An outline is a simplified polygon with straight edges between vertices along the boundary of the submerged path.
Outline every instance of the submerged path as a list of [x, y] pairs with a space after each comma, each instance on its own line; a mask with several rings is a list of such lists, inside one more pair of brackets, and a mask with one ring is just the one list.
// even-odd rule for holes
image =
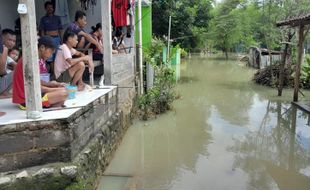
[[[182, 98], [176, 101], [174, 106], [175, 110], [160, 116], [155, 120], [145, 122], [135, 121], [133, 126], [129, 129], [123, 141], [106, 173], [110, 177], [103, 180], [100, 189], [113, 189], [117, 190], [117, 186], [128, 183], [127, 179], [136, 185], [136, 189], [147, 190], [203, 190], [260, 189], [264, 190], [275, 189], [284, 189], [305, 190], [310, 188], [310, 128], [308, 115], [291, 108], [290, 102], [294, 93], [290, 90], [284, 90], [284, 96], [279, 98], [276, 90], [256, 85], [251, 82], [254, 70], [243, 66], [237, 62], [231, 61], [222, 61], [198, 58], [192, 58], [181, 65], [181, 80], [177, 88]], [[305, 92], [306, 96], [304, 100], [310, 101], [310, 92]], [[292, 118], [293, 114], [297, 114], [296, 123]]]

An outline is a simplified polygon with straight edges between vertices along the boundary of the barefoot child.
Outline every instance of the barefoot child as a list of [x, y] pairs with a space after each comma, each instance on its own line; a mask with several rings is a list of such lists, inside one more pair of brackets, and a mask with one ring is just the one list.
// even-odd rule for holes
[[54, 71], [57, 82], [62, 82], [69, 83], [72, 85], [78, 86], [78, 90], [80, 91], [84, 89], [85, 85], [82, 79], [83, 73], [85, 69], [85, 64], [88, 64], [89, 68], [89, 72], [92, 73], [94, 69], [94, 66], [91, 57], [80, 52], [74, 49], [78, 42], [77, 35], [69, 29], [67, 29], [64, 34], [63, 40], [64, 42], [57, 51], [56, 57], [54, 65]]

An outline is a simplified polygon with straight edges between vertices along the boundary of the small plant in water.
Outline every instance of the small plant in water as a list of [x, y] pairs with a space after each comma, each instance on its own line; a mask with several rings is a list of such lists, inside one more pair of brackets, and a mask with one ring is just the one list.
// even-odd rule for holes
[[160, 40], [154, 39], [151, 47], [144, 52], [144, 57], [145, 55], [144, 61], [150, 64], [154, 67], [155, 73], [155, 77], [154, 86], [143, 95], [139, 97], [138, 104], [140, 110], [140, 114], [143, 120], [145, 120], [158, 114], [163, 113], [168, 110], [172, 109], [172, 104], [176, 97], [174, 90], [175, 82], [176, 84], [175, 78], [175, 74], [172, 68], [167, 64], [163, 64], [161, 54], [163, 49], [164, 43]]

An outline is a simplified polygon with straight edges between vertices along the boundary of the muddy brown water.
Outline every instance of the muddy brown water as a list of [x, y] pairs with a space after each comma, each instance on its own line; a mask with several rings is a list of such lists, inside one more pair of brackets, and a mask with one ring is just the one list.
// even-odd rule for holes
[[[99, 189], [108, 189], [113, 186], [117, 186], [117, 176], [122, 176], [120, 182], [125, 184], [123, 176], [130, 178], [135, 184], [133, 189], [150, 190], [236, 190], [251, 189], [267, 190], [271, 189], [292, 190], [310, 190], [310, 133], [309, 118], [307, 114], [293, 108], [290, 103], [293, 95], [293, 90], [284, 90], [284, 97], [276, 97], [277, 90], [253, 84], [251, 79], [255, 70], [247, 67], [236, 61], [224, 61], [205, 58], [193, 58], [181, 63], [181, 79], [176, 90], [183, 96], [174, 103], [174, 110], [147, 122], [137, 121], [129, 129], [112, 162], [105, 174], [116, 178], [104, 182]], [[310, 101], [310, 91], [304, 91], [306, 96], [301, 98], [302, 101]], [[293, 117], [296, 113], [296, 123]]]

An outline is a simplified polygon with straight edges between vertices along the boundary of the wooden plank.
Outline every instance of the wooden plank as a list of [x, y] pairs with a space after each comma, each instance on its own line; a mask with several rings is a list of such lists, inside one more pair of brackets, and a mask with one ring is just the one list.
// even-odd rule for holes
[[26, 5], [27, 9], [27, 13], [20, 15], [21, 22], [22, 44], [23, 63], [23, 67], [25, 86], [25, 93], [27, 109], [26, 114], [27, 114], [27, 118], [32, 119], [36, 119], [41, 117], [42, 107], [41, 98], [40, 77], [39, 73], [38, 56], [37, 40], [36, 23], [35, 3], [34, 0], [19, 0], [19, 3]]
[[111, 38], [112, 34], [111, 19], [111, 0], [101, 0], [101, 12], [102, 18], [101, 16], [102, 24], [104, 52], [104, 71], [105, 85], [112, 85], [112, 45]]
[[299, 109], [310, 114], [310, 103], [306, 104], [308, 103], [295, 102], [293, 102], [291, 103]]

